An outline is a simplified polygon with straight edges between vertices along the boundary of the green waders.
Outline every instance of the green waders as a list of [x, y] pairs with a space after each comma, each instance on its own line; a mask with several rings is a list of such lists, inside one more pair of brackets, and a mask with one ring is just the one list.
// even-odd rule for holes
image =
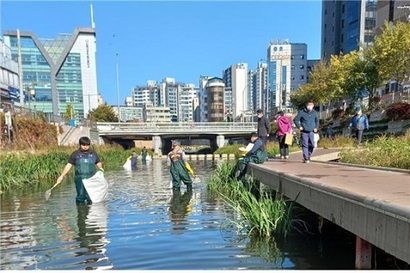
[[249, 162], [260, 164], [265, 162], [267, 156], [266, 152], [262, 151], [263, 150], [258, 150], [255, 154], [239, 159], [237, 164], [237, 169], [239, 173], [237, 177], [238, 181], [239, 180], [246, 174], [246, 169]]
[[92, 176], [96, 173], [96, 167], [94, 163], [88, 158], [80, 158], [78, 162], [75, 167], [75, 178], [74, 178], [77, 195], [76, 198], [76, 202], [78, 203], [82, 203], [86, 202], [88, 203], [92, 203], [92, 202], [83, 184], [82, 179], [84, 179], [88, 178]]
[[180, 188], [181, 182], [182, 181], [186, 186], [187, 184], [187, 189], [192, 189], [192, 180], [184, 164], [184, 160], [176, 160], [178, 161], [173, 161], [170, 168], [170, 172], [172, 177], [173, 188]]

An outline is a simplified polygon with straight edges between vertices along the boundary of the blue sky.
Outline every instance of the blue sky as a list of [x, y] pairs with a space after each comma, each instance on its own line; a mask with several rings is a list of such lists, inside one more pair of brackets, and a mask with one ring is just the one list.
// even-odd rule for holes
[[247, 62], [250, 69], [255, 68], [258, 61], [266, 58], [266, 50], [270, 40], [288, 38], [290, 42], [308, 44], [308, 59], [320, 59], [321, 17], [321, 0], [303, 1], [95, 1], [14, 1], [1, 0], [1, 31], [18, 29], [33, 32], [40, 38], [54, 38], [59, 33], [73, 33], [76, 27], [91, 27], [90, 10], [90, 2], [93, 6], [97, 35], [97, 74], [98, 90], [108, 104], [117, 105], [116, 54], [118, 52], [120, 97], [121, 104], [130, 93], [132, 86], [145, 85], [147, 80], [161, 81], [165, 77], [175, 78], [177, 82], [193, 83], [198, 86], [199, 75], [221, 77], [222, 71], [234, 63]]

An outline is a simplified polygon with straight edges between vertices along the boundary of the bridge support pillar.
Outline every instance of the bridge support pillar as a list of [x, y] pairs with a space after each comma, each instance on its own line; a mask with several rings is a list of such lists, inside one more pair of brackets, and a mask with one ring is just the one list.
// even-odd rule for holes
[[154, 150], [154, 153], [160, 155], [162, 155], [161, 148], [162, 150], [162, 140], [160, 136], [153, 136], [152, 139], [153, 144], [152, 146]]
[[219, 135], [217, 136], [216, 137], [216, 143], [218, 147], [219, 148], [223, 147], [225, 143], [225, 137], [223, 135]]
[[356, 249], [355, 268], [358, 269], [371, 269], [372, 259], [372, 244], [364, 240], [357, 236], [356, 237]]

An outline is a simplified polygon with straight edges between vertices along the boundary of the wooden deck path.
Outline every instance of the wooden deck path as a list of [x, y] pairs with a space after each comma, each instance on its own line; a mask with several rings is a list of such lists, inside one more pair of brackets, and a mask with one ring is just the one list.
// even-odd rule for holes
[[356, 235], [358, 239], [357, 243], [356, 268], [369, 268], [369, 244], [374, 245], [394, 256], [410, 264], [410, 171], [400, 171], [384, 168], [368, 168], [361, 166], [315, 161], [317, 159], [331, 160], [337, 158], [337, 150], [331, 150], [317, 149], [312, 156], [312, 163], [303, 163], [301, 153], [292, 154], [288, 160], [276, 159], [270, 159], [263, 164], [249, 164], [248, 173], [253, 173], [254, 177], [264, 184], [283, 193], [287, 197], [294, 199], [299, 195], [296, 201], [301, 205]]

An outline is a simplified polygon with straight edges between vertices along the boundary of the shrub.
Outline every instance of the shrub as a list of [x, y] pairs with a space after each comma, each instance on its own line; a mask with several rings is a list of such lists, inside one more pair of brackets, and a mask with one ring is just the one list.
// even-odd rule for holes
[[344, 114], [344, 110], [342, 109], [336, 109], [332, 111], [332, 115], [333, 119], [337, 119], [338, 117], [342, 117]]
[[400, 102], [398, 103], [394, 103], [388, 106], [388, 107], [386, 110], [386, 116], [387, 116], [389, 120], [395, 120], [410, 119], [410, 104], [408, 103], [404, 103]]

